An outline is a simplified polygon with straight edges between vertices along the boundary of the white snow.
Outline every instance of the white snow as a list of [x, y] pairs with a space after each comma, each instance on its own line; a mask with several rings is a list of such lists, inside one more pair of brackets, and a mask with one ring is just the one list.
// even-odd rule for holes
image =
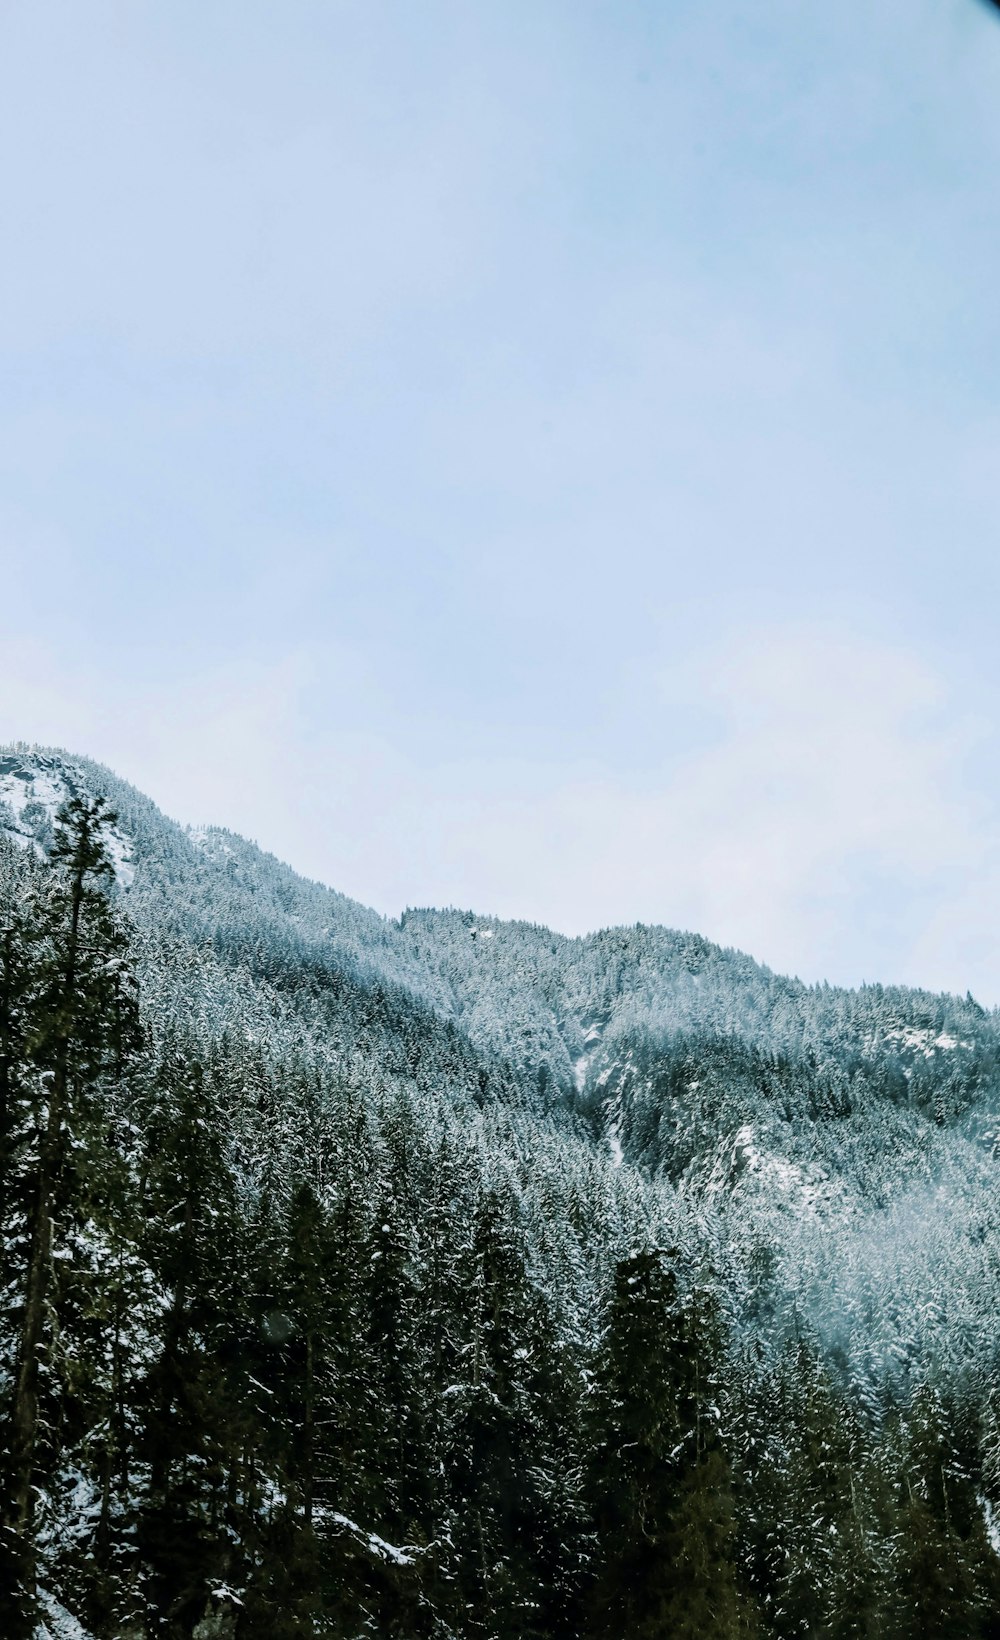
[[221, 831], [211, 826], [187, 827], [191, 840], [205, 853], [215, 857], [220, 856], [224, 858], [232, 856], [235, 852]]
[[[574, 1063], [574, 1080], [577, 1091], [582, 1092], [585, 1086], [591, 1064], [602, 1039], [603, 1027], [600, 1022], [591, 1022], [583, 1032], [584, 1053], [579, 1056]], [[606, 1072], [598, 1084], [600, 1086], [610, 1072]]]
[[90, 1636], [76, 1619], [49, 1593], [40, 1590], [39, 1601], [45, 1612], [45, 1618], [35, 1631], [34, 1640], [91, 1640]]
[[[40, 857], [45, 853], [36, 833], [39, 819], [46, 818], [51, 825], [62, 804], [84, 787], [83, 776], [75, 767], [43, 754], [15, 754], [0, 755], [0, 830], [21, 846], [33, 849]], [[109, 828], [106, 835], [108, 849], [119, 885], [127, 890], [135, 879], [131, 844], [117, 828]], [[44, 812], [37, 817], [29, 811], [34, 808]]]
[[0, 797], [9, 805], [19, 823], [28, 804], [38, 803], [52, 816], [69, 794], [68, 784], [55, 767], [37, 767], [28, 762], [19, 762], [15, 768], [6, 770], [0, 777]]
[[[885, 1040], [897, 1042], [903, 1047], [921, 1053], [926, 1058], [933, 1058], [936, 1050], [947, 1051], [958, 1049], [972, 1049], [973, 1042], [962, 1040], [944, 1031], [935, 1036], [931, 1028], [919, 1028], [911, 1026], [899, 1026], [885, 1032]], [[871, 1045], [878, 1046], [877, 1038]]]
[[339, 1512], [320, 1510], [318, 1514], [349, 1531], [366, 1544], [369, 1549], [376, 1557], [401, 1566], [414, 1564], [416, 1551], [410, 1548], [400, 1548], [389, 1543], [376, 1534], [365, 1530], [352, 1520]]
[[227, 1584], [222, 1583], [211, 1589], [211, 1597], [216, 1600], [228, 1600], [238, 1606], [242, 1606], [244, 1603], [240, 1595]]
[[116, 828], [109, 828], [106, 835], [107, 846], [117, 881], [122, 888], [127, 889], [131, 887], [134, 880], [134, 866], [132, 860], [131, 846]]
[[786, 1158], [759, 1148], [752, 1125], [746, 1124], [737, 1131], [728, 1154], [719, 1155], [706, 1188], [713, 1193], [731, 1186], [734, 1180], [747, 1177], [776, 1190], [780, 1197], [809, 1214], [815, 1214], [820, 1207], [830, 1205], [839, 1193], [823, 1170], [815, 1164], [799, 1165]]

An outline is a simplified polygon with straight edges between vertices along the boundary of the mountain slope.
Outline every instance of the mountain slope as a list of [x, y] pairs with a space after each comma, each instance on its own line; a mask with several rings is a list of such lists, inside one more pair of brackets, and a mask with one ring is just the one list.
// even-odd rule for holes
[[[832, 1123], [899, 1112], [941, 1131], [980, 1136], [994, 1119], [1000, 1085], [1000, 1016], [967, 999], [873, 985], [854, 992], [781, 978], [739, 952], [721, 949], [695, 935], [639, 926], [570, 940], [540, 927], [449, 911], [407, 911], [398, 920], [386, 919], [329, 889], [305, 880], [251, 843], [216, 829], [184, 830], [104, 768], [60, 752], [10, 750], [0, 755], [0, 795], [16, 816], [6, 834], [43, 847], [60, 800], [79, 788], [105, 794], [120, 816], [113, 844], [118, 881], [163, 987], [166, 948], [179, 941], [199, 971], [211, 953], [217, 1027], [229, 1016], [227, 988], [241, 984], [244, 1003], [255, 994], [269, 1021], [288, 1016], [288, 974], [336, 982], [344, 989], [337, 1008], [344, 1021], [376, 992], [437, 1039], [442, 1023], [452, 1028], [448, 1039], [504, 1077], [536, 1108], [582, 1115], [594, 1134], [610, 1126], [633, 1160], [679, 1178], [710, 1136], [730, 1138], [752, 1118], [765, 1121], [775, 1138], [824, 1146]], [[192, 1011], [191, 972], [185, 971], [183, 1006]], [[205, 1008], [213, 988], [203, 977], [199, 988]]]
[[[57, 1291], [102, 1294], [60, 1321], [101, 1384], [101, 1321], [124, 1301], [111, 1276], [129, 1224], [128, 1385], [118, 1412], [86, 1412], [98, 1390], [64, 1390], [57, 1421], [67, 1432], [39, 1488], [48, 1594], [116, 1640], [115, 1618], [88, 1573], [88, 1519], [116, 1520], [115, 1600], [165, 1599], [173, 1535], [232, 1511], [240, 1577], [222, 1573], [218, 1541], [170, 1634], [279, 1634], [254, 1566], [273, 1566], [263, 1542], [280, 1516], [304, 1556], [318, 1544], [355, 1605], [339, 1617], [323, 1593], [325, 1633], [349, 1635], [403, 1632], [521, 1636], [529, 1601], [538, 1636], [583, 1634], [580, 1601], [597, 1600], [604, 1529], [591, 1475], [591, 1402], [612, 1366], [601, 1354], [627, 1279], [690, 1330], [703, 1312], [713, 1409], [733, 1479], [741, 1586], [768, 1634], [800, 1633], [795, 1577], [821, 1553], [796, 1520], [835, 1520], [862, 1469], [871, 1493], [851, 1529], [884, 1549], [865, 1598], [882, 1623], [901, 1589], [895, 1493], [922, 1441], [952, 1442], [943, 1470], [976, 1499], [957, 1549], [981, 1610], [991, 1572], [974, 1532], [1000, 1503], [1000, 1408], [990, 1390], [1000, 1361], [1000, 1202], [997, 1181], [1000, 1016], [966, 1000], [899, 988], [807, 987], [693, 935], [639, 926], [569, 940], [542, 928], [454, 911], [413, 910], [389, 920], [296, 873], [231, 832], [181, 828], [106, 768], [55, 749], [0, 750], [0, 894], [12, 929], [20, 906], [45, 905], [59, 805], [72, 796], [107, 798], [118, 816], [107, 836], [115, 906], [129, 932], [146, 1044], [129, 1066], [107, 1070], [93, 1097], [122, 1154], [117, 1183], [102, 1183], [100, 1152], [78, 1188], [98, 1195], [65, 1224]], [[197, 1495], [165, 1491], [154, 1442], [167, 1440], [158, 1408], [188, 1279], [170, 1252], [179, 1223], [187, 1223], [217, 1342], [170, 1368], [203, 1386], [177, 1395], [198, 1433], [177, 1474], [204, 1473]], [[322, 1338], [324, 1427], [340, 1430], [301, 1500], [300, 1337]], [[799, 1440], [806, 1422], [830, 1417], [856, 1444], [837, 1472], [835, 1504], [800, 1492], [827, 1484]], [[26, 1126], [12, 1153], [28, 1180], [44, 1102], [25, 1048]], [[118, 1417], [129, 1478], [115, 1485], [93, 1455]], [[19, 1300], [16, 1275], [4, 1287], [10, 1342], [0, 1352], [0, 1386], [13, 1384]], [[496, 1516], [495, 1492], [529, 1478], [520, 1527]], [[418, 1467], [383, 1429], [368, 1380], [395, 1409]], [[521, 1563], [523, 1533], [549, 1544], [555, 1561]], [[183, 1132], [190, 1121], [205, 1136], [213, 1183]], [[76, 1368], [54, 1353], [51, 1382], [77, 1383]], [[189, 1166], [200, 1180], [182, 1213], [177, 1192]], [[16, 1175], [8, 1246], [22, 1245]], [[641, 1383], [655, 1334], [646, 1333], [633, 1372]], [[203, 1373], [236, 1354], [211, 1393]], [[675, 1275], [652, 1276], [647, 1259], [674, 1261]], [[441, 1561], [430, 1583], [420, 1569], [431, 1548]], [[757, 1492], [772, 1513], [755, 1537]], [[222, 1423], [204, 1447], [214, 1396]], [[304, 1267], [293, 1249], [318, 1236]], [[181, 1146], [166, 1175], [162, 1147]]]

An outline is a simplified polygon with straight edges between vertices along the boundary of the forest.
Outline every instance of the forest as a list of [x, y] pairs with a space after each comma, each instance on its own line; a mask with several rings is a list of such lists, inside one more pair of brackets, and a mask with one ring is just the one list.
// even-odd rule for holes
[[972, 1000], [885, 987], [807, 987], [694, 936], [638, 926], [571, 941], [542, 929], [445, 910], [384, 919], [295, 874], [231, 833], [185, 831], [98, 765], [19, 747], [0, 755], [0, 1211], [0, 1633], [8, 1640], [363, 1640], [685, 1640], [689, 1639], [996, 1640], [1000, 1635], [1000, 1209], [997, 1186], [1000, 1019]]

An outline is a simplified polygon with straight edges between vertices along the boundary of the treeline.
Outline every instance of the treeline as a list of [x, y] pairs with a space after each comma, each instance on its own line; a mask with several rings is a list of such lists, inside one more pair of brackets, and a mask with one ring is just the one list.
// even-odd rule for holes
[[112, 903], [103, 805], [80, 796], [62, 811], [46, 865], [10, 855], [0, 876], [0, 1157], [4, 1246], [0, 1301], [0, 1635], [29, 1640], [54, 1597], [100, 1640], [359, 1640], [363, 1635], [494, 1640], [726, 1640], [737, 1636], [968, 1640], [1000, 1636], [1000, 1564], [989, 1534], [1000, 1493], [1000, 1408], [982, 1379], [927, 1373], [901, 1397], [888, 1376], [859, 1398], [781, 1301], [763, 1247], [755, 1271], [756, 1328], [738, 1327], [707, 1236], [621, 1250], [595, 1175], [562, 1184], [544, 1171], [544, 1132], [521, 1162], [539, 1181], [529, 1195], [446, 1115], [447, 1100], [320, 1075], [305, 1060], [276, 1066], [253, 1040], [197, 1041], [140, 1005], [126, 928]]

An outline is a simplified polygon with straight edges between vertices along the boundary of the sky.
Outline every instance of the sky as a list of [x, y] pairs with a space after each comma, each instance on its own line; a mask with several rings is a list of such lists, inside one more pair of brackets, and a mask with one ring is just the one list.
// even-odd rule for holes
[[1000, 19], [975, 0], [436, 0], [89, 0], [1, 0], [0, 17], [0, 738], [60, 745], [105, 761], [183, 822], [224, 824], [381, 912], [437, 903], [546, 923], [569, 934], [636, 920], [692, 929], [808, 980], [907, 982], [1000, 1000]]

